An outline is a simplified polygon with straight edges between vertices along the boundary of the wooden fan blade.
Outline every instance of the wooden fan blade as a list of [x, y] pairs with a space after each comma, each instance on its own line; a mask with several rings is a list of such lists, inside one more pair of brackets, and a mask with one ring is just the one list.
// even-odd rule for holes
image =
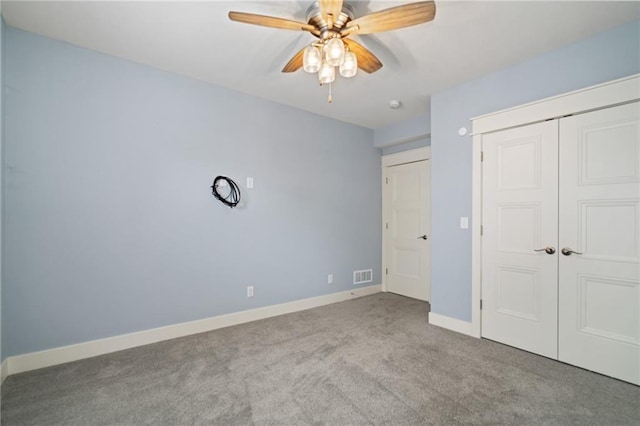
[[267, 16], [241, 12], [230, 11], [228, 15], [231, 20], [244, 23], [275, 28], [293, 30], [301, 30], [313, 32], [317, 31], [313, 25], [289, 20], [281, 18]]
[[303, 65], [303, 58], [304, 52], [307, 47], [305, 47], [302, 49], [292, 57], [290, 61], [286, 64], [282, 70], [283, 73], [287, 73], [294, 72], [301, 68]]
[[356, 55], [358, 64], [358, 68], [368, 73], [372, 73], [378, 71], [383, 65], [377, 57], [371, 52], [363, 46], [356, 42], [352, 40], [348, 39], [343, 39], [343, 41], [349, 49], [351, 51]]
[[342, 12], [343, 0], [319, 0], [318, 3], [320, 11], [322, 15], [323, 19], [329, 23], [328, 15], [332, 15], [330, 26], [331, 27], [335, 22], [341, 13]]
[[360, 34], [367, 34], [387, 31], [419, 24], [434, 20], [436, 10], [434, 1], [424, 1], [395, 7], [372, 13], [348, 22], [345, 28], [343, 36], [351, 33]]

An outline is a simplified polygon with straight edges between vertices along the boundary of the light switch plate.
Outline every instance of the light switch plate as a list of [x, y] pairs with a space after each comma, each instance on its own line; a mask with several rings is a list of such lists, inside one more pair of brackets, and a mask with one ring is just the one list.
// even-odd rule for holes
[[254, 187], [254, 182], [253, 178], [249, 177], [247, 179], [247, 188], [251, 189], [252, 188]]
[[463, 229], [468, 229], [469, 225], [468, 217], [461, 217], [460, 220], [460, 228]]

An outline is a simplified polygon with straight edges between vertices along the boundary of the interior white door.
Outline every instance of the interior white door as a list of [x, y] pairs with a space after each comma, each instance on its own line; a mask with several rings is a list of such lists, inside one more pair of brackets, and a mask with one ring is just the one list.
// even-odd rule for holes
[[430, 197], [430, 160], [425, 160], [411, 163], [392, 166], [387, 168], [385, 189], [387, 190], [386, 200], [388, 200], [386, 230], [387, 234], [386, 255], [386, 290], [395, 293], [409, 297], [426, 301], [430, 299], [430, 211], [429, 207]]
[[483, 164], [482, 308], [482, 336], [500, 342], [552, 358], [557, 358], [557, 249], [558, 229], [557, 225], [558, 197], [558, 121], [548, 121], [484, 135], [482, 140]]
[[566, 118], [560, 121], [560, 246], [578, 253], [559, 254], [560, 267], [559, 284], [559, 360], [640, 385], [640, 104], [634, 103]]

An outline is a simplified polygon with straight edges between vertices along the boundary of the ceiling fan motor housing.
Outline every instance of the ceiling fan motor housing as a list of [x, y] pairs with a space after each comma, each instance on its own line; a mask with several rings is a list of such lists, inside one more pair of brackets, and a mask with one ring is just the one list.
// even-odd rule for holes
[[316, 0], [308, 9], [306, 13], [308, 24], [312, 25], [318, 29], [320, 34], [318, 37], [324, 40], [329, 38], [340, 37], [340, 30], [351, 20], [355, 17], [354, 9], [348, 3], [344, 2], [342, 6], [342, 11], [338, 17], [333, 17], [333, 21], [329, 22], [323, 18], [320, 6]]

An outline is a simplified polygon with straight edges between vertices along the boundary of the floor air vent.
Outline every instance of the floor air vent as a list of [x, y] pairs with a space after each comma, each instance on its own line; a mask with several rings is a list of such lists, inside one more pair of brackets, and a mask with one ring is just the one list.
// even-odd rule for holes
[[371, 282], [373, 281], [373, 272], [372, 268], [367, 270], [363, 270], [355, 271], [353, 273], [353, 284], [359, 284]]

